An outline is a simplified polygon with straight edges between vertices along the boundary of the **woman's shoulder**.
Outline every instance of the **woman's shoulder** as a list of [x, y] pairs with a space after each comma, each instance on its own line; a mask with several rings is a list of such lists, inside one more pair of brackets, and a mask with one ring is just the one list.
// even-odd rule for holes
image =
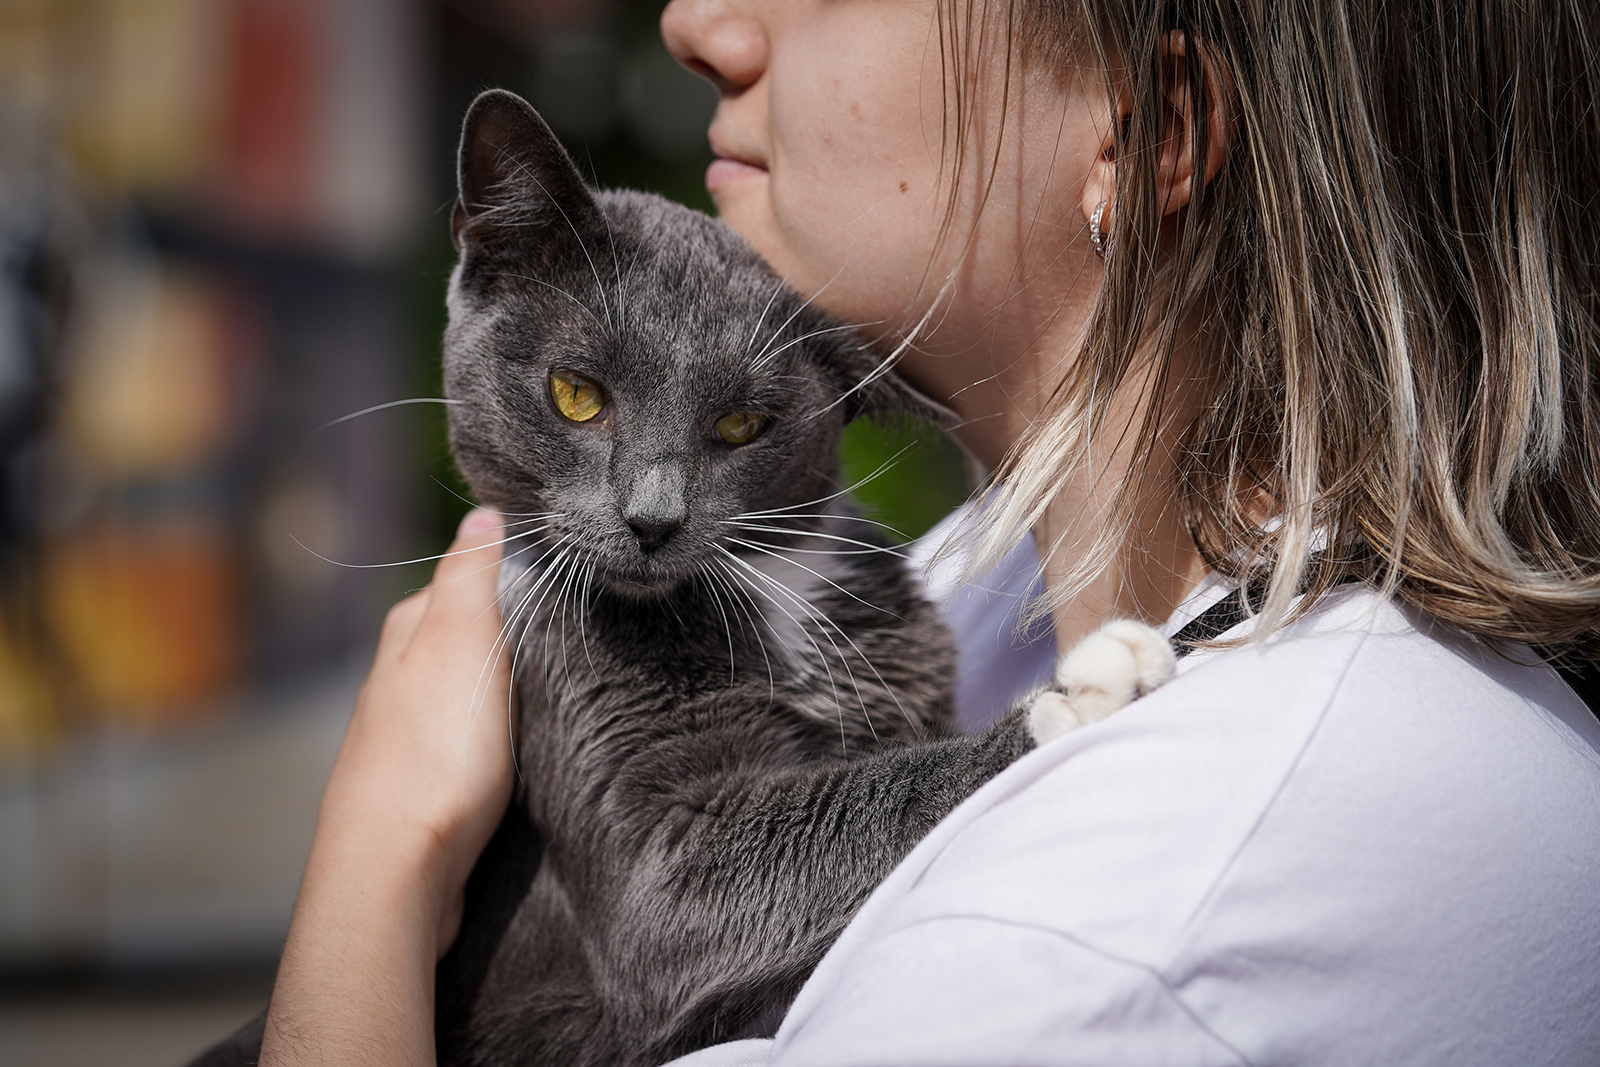
[[1502, 774], [1544, 742], [1555, 743], [1592, 767], [1600, 758], [1600, 723], [1566, 681], [1526, 646], [1492, 646], [1357, 584], [1334, 588], [1314, 609], [1260, 641], [1248, 641], [1251, 624], [1247, 621], [1180, 661], [1176, 678], [1141, 704], [1144, 716], [1190, 708], [1197, 723], [1225, 728], [1248, 724], [1308, 733], [1329, 724], [1356, 726], [1374, 736], [1404, 734], [1411, 744], [1432, 746], [1435, 766], [1454, 752], [1470, 753], [1484, 733], [1527, 732], [1532, 745], [1498, 753]]
[[[1311, 612], [1259, 642], [1201, 650], [1181, 662], [1177, 677], [1110, 729], [1133, 748], [1166, 749], [1214, 785], [1225, 783], [1216, 773], [1266, 776], [1281, 783], [1245, 805], [1263, 803], [1263, 819], [1276, 807], [1338, 795], [1339, 806], [1305, 811], [1328, 819], [1353, 817], [1370, 804], [1413, 824], [1444, 830], [1465, 812], [1487, 807], [1505, 819], [1520, 808], [1529, 817], [1533, 806], [1548, 805], [1547, 819], [1600, 816], [1580, 799], [1600, 799], [1600, 723], [1561, 676], [1525, 647], [1493, 647], [1357, 584], [1332, 590]], [[1218, 792], [1223, 800], [1240, 796], [1239, 777]]]
[[[1456, 1062], [1516, 1062], [1510, 1041], [1545, 1041], [1548, 1053], [1600, 1048], [1600, 1028], [1576, 1034], [1568, 1016], [1576, 996], [1600, 996], [1600, 918], [1588, 904], [1600, 862], [1600, 726], [1549, 668], [1523, 664], [1416, 617], [1360, 588], [1343, 589], [1265, 642], [1194, 654], [1169, 685], [1106, 720], [1038, 749], [985, 787], [933, 833], [871, 901], [835, 952], [916, 956], [920, 942], [954, 935], [981, 946], [972, 925], [991, 927], [1004, 954], [969, 956], [964, 980], [1020, 1006], [1025, 994], [1007, 988], [1022, 936], [1037, 959], [1096, 974], [1092, 984], [1058, 994], [1053, 1010], [1087, 1025], [1122, 1011], [1111, 1003], [1159, 1005], [1176, 1036], [1253, 1061], [1389, 1062], [1399, 1051], [1465, 1035], [1486, 1051]], [[1348, 1033], [1351, 1018], [1374, 1031], [1370, 1038]]]
[[[965, 867], [968, 849], [976, 871], [1007, 856], [1057, 856], [1106, 875], [1051, 894], [1061, 920], [1153, 963], [1199, 920], [1224, 888], [1258, 869], [1269, 885], [1295, 885], [1317, 856], [1334, 856], [1336, 881], [1349, 883], [1370, 860], [1373, 890], [1408, 894], [1418, 878], [1437, 879], [1447, 869], [1480, 883], [1514, 856], [1530, 867], [1547, 862], [1562, 870], [1580, 851], [1589, 853], [1588, 879], [1600, 868], [1600, 725], [1555, 672], [1526, 655], [1496, 651], [1378, 597], [1361, 586], [1334, 591], [1316, 610], [1262, 642], [1195, 653], [1167, 686], [1092, 728], [1081, 729], [1036, 752], [974, 799], [974, 831], [945, 851], [944, 865]], [[1150, 899], [1130, 907], [1130, 884], [1149, 884]], [[1017, 835], [1039, 835], [1026, 847], [1013, 849]]]

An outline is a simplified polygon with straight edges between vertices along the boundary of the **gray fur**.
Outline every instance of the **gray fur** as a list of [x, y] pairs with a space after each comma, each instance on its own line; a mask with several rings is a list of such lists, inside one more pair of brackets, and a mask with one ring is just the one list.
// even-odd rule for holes
[[[647, 194], [589, 191], [543, 121], [519, 97], [489, 91], [468, 112], [461, 150], [461, 200], [452, 222], [460, 257], [450, 288], [444, 371], [456, 460], [480, 500], [507, 516], [502, 611], [514, 663], [520, 786], [507, 817], [471, 877], [463, 934], [438, 969], [438, 1048], [440, 1064], [651, 1065], [725, 1038], [768, 1030], [864, 899], [943, 815], [1034, 744], [1017, 710], [981, 737], [952, 737], [952, 661], [948, 635], [906, 567], [846, 505], [837, 473], [839, 436], [850, 418], [869, 412], [948, 417], [890, 373], [859, 342], [786, 288], [745, 243], [719, 222]], [[547, 390], [551, 367], [573, 369], [606, 386], [608, 408], [592, 422], [572, 423], [556, 411]], [[753, 410], [772, 416], [765, 435], [739, 448], [717, 443], [710, 428], [723, 413]]]

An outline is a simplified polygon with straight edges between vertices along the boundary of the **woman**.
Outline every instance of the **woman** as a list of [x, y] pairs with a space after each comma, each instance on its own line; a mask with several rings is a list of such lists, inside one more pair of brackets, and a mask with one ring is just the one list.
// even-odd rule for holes
[[[1030, 529], [1041, 551], [1047, 607], [1063, 647], [1113, 616], [1177, 626], [1241, 584], [1255, 610], [1162, 689], [1108, 720], [1030, 754], [936, 828], [863, 909], [797, 1000], [776, 1039], [705, 1050], [692, 1063], [1600, 1063], [1600, 724], [1530, 648], [1592, 660], [1600, 643], [1600, 225], [1589, 208], [1600, 172], [1600, 18], [1575, 0], [1525, 4], [1087, 0], [1070, 10], [1041, 0], [973, 6], [949, 0], [673, 0], [662, 21], [669, 47], [722, 92], [707, 183], [725, 218], [796, 284], [841, 316], [874, 324], [908, 376], [963, 415], [962, 442], [1001, 479], [965, 541], [980, 574]], [[263, 1063], [431, 1061], [432, 964], [454, 936], [464, 879], [508, 798], [511, 777], [504, 706], [460, 724], [493, 637], [494, 516], [475, 512], [428, 590], [393, 610], [331, 781], [271, 1009]]]

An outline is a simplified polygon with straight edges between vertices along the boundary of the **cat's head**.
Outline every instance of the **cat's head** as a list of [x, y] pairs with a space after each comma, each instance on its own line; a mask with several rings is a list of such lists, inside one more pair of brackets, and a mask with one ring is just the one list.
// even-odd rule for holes
[[492, 90], [476, 99], [464, 122], [452, 232], [460, 258], [450, 285], [444, 376], [456, 460], [482, 502], [502, 510], [518, 538], [506, 546], [531, 560], [559, 544], [611, 588], [643, 596], [669, 591], [690, 577], [739, 533], [727, 523], [741, 514], [784, 508], [806, 514], [836, 491], [837, 445], [844, 424], [861, 413], [902, 412], [943, 421], [948, 414], [900, 381], [850, 330], [803, 303], [738, 236], [717, 220], [650, 195], [590, 190], [551, 131], [525, 100]]

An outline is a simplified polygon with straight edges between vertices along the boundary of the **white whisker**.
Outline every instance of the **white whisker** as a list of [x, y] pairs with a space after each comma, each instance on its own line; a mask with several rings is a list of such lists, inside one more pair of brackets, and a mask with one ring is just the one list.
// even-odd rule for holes
[[[554, 621], [561, 598], [559, 591], [566, 573], [574, 562], [576, 557], [570, 550], [564, 550], [548, 570], [551, 580], [547, 585], [538, 602], [530, 613], [536, 617], [553, 592], [557, 593], [556, 600], [551, 605], [549, 616], [550, 621]], [[547, 627], [544, 642], [544, 657], [547, 664], [550, 660], [549, 642], [554, 627]]]
[[746, 355], [753, 346], [767, 315], [778, 296], [783, 292], [787, 285], [786, 279], [779, 279], [760, 314], [745, 348]]
[[576, 239], [589, 265], [595, 280], [598, 294], [601, 299], [607, 325], [611, 323], [610, 309], [596, 265], [578, 229], [559, 202], [548, 190], [538, 178], [524, 162], [517, 160], [516, 165], [518, 170], [532, 181], [546, 196], [568, 226]]
[[811, 574], [857, 602], [873, 610], [879, 611], [898, 619], [899, 616], [864, 599], [818, 571], [796, 560], [791, 559], [783, 553], [757, 543], [737, 538], [729, 537], [730, 542], [762, 553], [773, 558], [789, 563]]
[[859, 546], [860, 551], [850, 552], [830, 552], [823, 550], [786, 549], [790, 551], [810, 552], [816, 554], [861, 555], [877, 553], [890, 555], [903, 559], [909, 558], [907, 554], [896, 549], [825, 532], [740, 522], [733, 520], [721, 520], [722, 524], [749, 531], [785, 534], [800, 538], [814, 537]]
[[760, 366], [768, 348], [782, 335], [783, 331], [837, 280], [843, 272], [845, 267], [841, 267], [829, 280], [799, 306], [771, 335], [751, 362], [755, 366]]
[[[457, 576], [449, 580], [451, 582], [460, 581], [489, 569], [499, 568], [506, 561], [514, 559], [523, 553], [533, 549], [537, 549], [543, 542], [535, 540], [531, 540], [508, 553], [503, 553], [501, 557], [489, 563]], [[526, 531], [527, 537], [544, 532], [543, 530]]]
[[[854, 647], [854, 642], [830, 619], [812, 604], [784, 584], [722, 546], [718, 545], [719, 549], [748, 573], [766, 583], [775, 591], [782, 594], [813, 621], [824, 622]], [[858, 703], [871, 729], [867, 703], [846, 657], [825, 627], [821, 632], [823, 637], [828, 640], [838, 657], [840, 663], [857, 695]], [[804, 627], [793, 615], [788, 615], [803, 634], [807, 635], [826, 665], [826, 658]], [[842, 705], [835, 685], [835, 701], [840, 710], [840, 725], [843, 732], [843, 717]], [[773, 604], [784, 610], [776, 599], [772, 599]], [[857, 646], [856, 653], [866, 659]], [[831, 683], [832, 673], [830, 668], [829, 673]]]
[[729, 655], [729, 682], [730, 686], [736, 682], [736, 662], [731, 625], [722, 604], [721, 599], [714, 586], [707, 582], [705, 588], [710, 594], [724, 625]]
[[590, 595], [595, 571], [598, 565], [597, 560], [591, 558], [584, 571], [578, 605], [580, 637], [583, 645], [585, 656], [591, 670], [591, 676], [598, 682], [600, 674], [594, 663], [587, 639], [586, 628], [586, 620]]
[[301, 548], [321, 560], [333, 565], [349, 569], [376, 569], [407, 566], [420, 563], [439, 560], [449, 557], [509, 543], [520, 538], [539, 534], [542, 529], [536, 529], [519, 532], [487, 545], [475, 548], [458, 550], [401, 561], [373, 564], [359, 564], [345, 563], [331, 559], [311, 549], [291, 534], [291, 538]]
[[498, 276], [507, 277], [540, 285], [565, 297], [575, 304], [588, 315], [599, 327], [607, 328], [607, 323], [602, 321], [585, 302], [566, 290], [551, 283], [539, 279], [510, 272], [497, 272]]
[[[517, 613], [526, 602], [537, 590], [538, 584], [535, 580], [519, 605], [509, 614], [502, 612], [499, 631], [474, 686], [466, 730], [468, 735], [488, 695], [486, 685], [487, 674], [504, 653], [510, 639], [511, 632], [516, 623]], [[535, 572], [534, 568], [562, 545], [559, 541], [525, 571], [515, 579], [503, 596], [509, 597], [513, 594], [516, 584]], [[508, 674], [508, 703], [514, 693], [517, 655], [521, 646], [521, 636], [519, 635]], [[521, 774], [516, 747], [515, 731], [508, 715], [508, 727], [512, 748], [514, 769], [520, 780]], [[496, 597], [497, 604], [502, 597]]]
[[[784, 592], [795, 602], [800, 605], [816, 620], [825, 624], [847, 642], [878, 680], [907, 721], [914, 721], [899, 700], [893, 687], [889, 685], [867, 655], [845, 631], [819, 608], [752, 564], [722, 546], [718, 546], [726, 556], [738, 562], [742, 567], [759, 576], [775, 588]], [[790, 559], [790, 562], [807, 570], [836, 588], [869, 607], [893, 615], [893, 613], [869, 603], [823, 576]], [[862, 710], [870, 729], [872, 728], [866, 705], [857, 687], [858, 698], [862, 699]], [[854, 682], [854, 676], [841, 652], [841, 660]]]
[[[784, 511], [779, 517], [786, 519], [833, 519], [857, 522], [876, 526], [904, 539], [909, 539], [905, 533], [897, 528], [881, 521], [843, 512], [811, 513], [795, 513]], [[748, 518], [760, 518], [771, 513], [752, 512], [733, 515], [729, 521], [742, 520]]]
[[820, 328], [803, 334], [786, 342], [774, 349], [769, 346], [752, 364], [753, 368], [759, 369], [773, 362], [784, 352], [813, 338], [833, 333], [848, 331], [857, 328], [850, 324], [843, 324]]
[[878, 322], [871, 323], [838, 325], [809, 332], [787, 342], [766, 354], [751, 365], [758, 369], [774, 361], [784, 352], [791, 348], [817, 337], [833, 333], [854, 330], [865, 326], [878, 325]]
[[315, 433], [365, 415], [392, 408], [409, 405], [430, 403], [448, 405], [458, 405], [466, 402], [456, 399], [425, 397], [417, 397], [391, 401], [371, 406], [331, 420], [316, 428]]
[[[456, 498], [474, 508], [485, 506], [478, 502], [458, 492], [436, 476], [430, 476], [435, 483]], [[496, 513], [509, 518], [540, 517], [548, 517], [557, 515], [562, 513], [554, 512], [533, 513], [529, 512], [510, 512], [495, 508]]]
[[[599, 213], [606, 230], [607, 238], [611, 254], [614, 276], [616, 282], [617, 320], [619, 329], [625, 324], [625, 305], [623, 290], [623, 283], [613, 230], [608, 216], [602, 207]], [[593, 161], [590, 157], [591, 177], [594, 177]]]
[[[841, 741], [844, 742], [843, 704], [831, 665], [826, 654], [806, 627], [770, 592], [751, 582], [749, 578], [723, 565], [729, 576], [749, 591], [762, 597], [792, 622], [796, 629], [810, 644], [817, 655], [817, 661], [826, 674], [832, 692], [841, 732]], [[742, 565], [748, 566], [731, 553], [727, 553], [729, 558]], [[842, 656], [835, 643], [835, 652]], [[757, 570], [757, 576], [766, 578]]]
[[853, 484], [827, 496], [785, 507], [743, 513], [740, 518], [775, 518], [788, 517], [788, 513], [794, 508], [801, 508], [824, 503], [840, 498], [880, 476], [893, 467], [906, 452], [915, 447], [915, 443], [910, 443], [900, 449], [881, 464], [875, 470]]
[[729, 594], [730, 602], [736, 613], [741, 615], [755, 636], [764, 660], [769, 678], [769, 703], [775, 701], [775, 681], [770, 658], [766, 647], [762, 629], [751, 609], [740, 595], [741, 588], [737, 582], [733, 581], [726, 564], [721, 560], [714, 557], [706, 562], [716, 565], [716, 570], [706, 569], [707, 578], [714, 578]]

